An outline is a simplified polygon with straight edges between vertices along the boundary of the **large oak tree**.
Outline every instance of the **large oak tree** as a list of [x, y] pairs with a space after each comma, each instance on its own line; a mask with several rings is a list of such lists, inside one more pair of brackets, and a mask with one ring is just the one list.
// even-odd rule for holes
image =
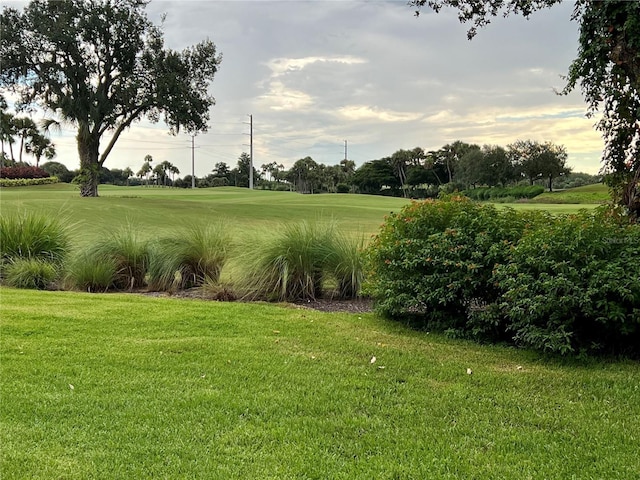
[[[575, 0], [575, 7], [572, 17], [580, 26], [578, 55], [569, 68], [566, 86], [562, 93], [568, 93], [579, 84], [591, 115], [602, 112], [597, 127], [602, 133], [605, 144], [603, 155], [603, 170], [618, 202], [627, 210], [631, 219], [637, 222], [640, 218], [640, 0]], [[409, 3], [416, 8], [418, 14], [423, 7], [430, 7], [436, 12], [445, 7], [456, 8], [460, 21], [472, 23], [467, 35], [471, 39], [477, 33], [477, 29], [486, 25], [497, 15], [519, 14], [528, 17], [536, 11], [559, 3], [563, 0], [413, 0]]]
[[[121, 134], [135, 122], [145, 118], [155, 122], [163, 119], [173, 134], [182, 129], [188, 132], [206, 131], [209, 111], [215, 101], [208, 91], [208, 87], [219, 67], [221, 56], [217, 54], [215, 44], [207, 39], [180, 52], [165, 48], [161, 28], [151, 23], [145, 11], [148, 0], [33, 0], [21, 11], [5, 7], [0, 15], [0, 56], [3, 60], [0, 75], [0, 88], [18, 95], [16, 110], [22, 110], [37, 105], [77, 127], [77, 144], [80, 163], [80, 192], [82, 196], [98, 196], [98, 174]], [[106, 146], [101, 149], [103, 139]]]

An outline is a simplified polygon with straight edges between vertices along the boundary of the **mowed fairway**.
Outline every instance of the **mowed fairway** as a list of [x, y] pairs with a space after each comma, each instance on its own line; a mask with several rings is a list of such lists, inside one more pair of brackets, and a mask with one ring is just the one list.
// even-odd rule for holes
[[202, 222], [222, 221], [240, 233], [263, 228], [272, 229], [284, 222], [295, 222], [303, 220], [336, 221], [342, 230], [369, 235], [376, 233], [386, 214], [398, 210], [409, 201], [403, 199], [377, 196], [337, 194], [317, 195], [302, 195], [292, 192], [275, 192], [228, 187], [209, 189], [179, 189], [144, 187], [118, 187], [101, 185], [98, 198], [80, 198], [77, 189], [70, 185], [52, 185], [46, 186], [0, 189], [0, 200], [3, 212], [18, 210], [38, 211], [65, 219], [73, 226], [78, 244], [84, 244], [101, 235], [129, 223], [147, 234], [150, 238], [184, 225]]
[[637, 479], [640, 472], [640, 366], [634, 362], [557, 361], [519, 350], [453, 341], [425, 332], [416, 332], [369, 314], [329, 314], [274, 305], [208, 302], [117, 294], [96, 295], [68, 292], [39, 292], [2, 289], [1, 351], [2, 397], [0, 408], [1, 473], [3, 479], [68, 479], [196, 478], [219, 479], [507, 479], [570, 478]]

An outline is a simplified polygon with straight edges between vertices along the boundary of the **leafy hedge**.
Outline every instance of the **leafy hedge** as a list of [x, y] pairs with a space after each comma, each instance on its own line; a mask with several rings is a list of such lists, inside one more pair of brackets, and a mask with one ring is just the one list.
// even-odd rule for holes
[[10, 187], [29, 186], [51, 184], [58, 183], [59, 179], [56, 177], [48, 177], [44, 178], [40, 178], [26, 179], [22, 178], [14, 179], [10, 179], [0, 178], [0, 187]]
[[616, 218], [603, 212], [554, 217], [544, 212], [517, 212], [511, 209], [497, 209], [491, 205], [480, 205], [460, 196], [443, 200], [414, 203], [389, 216], [367, 251], [370, 270], [369, 293], [373, 294], [378, 312], [394, 318], [411, 319], [422, 327], [444, 331], [452, 335], [494, 341], [507, 341], [520, 345], [563, 354], [584, 351], [640, 351], [640, 227], [624, 225]]
[[46, 171], [38, 167], [30, 166], [13, 166], [11, 167], [6, 167], [0, 168], [0, 178], [13, 179], [28, 179], [45, 178], [51, 176]]
[[482, 187], [471, 189], [464, 191], [464, 194], [468, 197], [475, 200], [489, 200], [503, 198], [523, 199], [524, 198], [530, 199], [544, 193], [544, 187], [537, 185], [531, 186], [521, 186], [501, 188], [502, 187]]
[[525, 235], [512, 250], [509, 263], [496, 268], [494, 278], [503, 293], [498, 313], [508, 319], [508, 331], [512, 333], [515, 342], [539, 349], [564, 353], [587, 351], [601, 351], [640, 350], [640, 233], [640, 227], [620, 224], [615, 218], [601, 213], [595, 214], [583, 212], [576, 215], [558, 217]]

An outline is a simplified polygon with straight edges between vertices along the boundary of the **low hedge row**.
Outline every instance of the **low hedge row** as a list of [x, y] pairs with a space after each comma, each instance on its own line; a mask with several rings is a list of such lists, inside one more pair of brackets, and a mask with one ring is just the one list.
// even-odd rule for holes
[[28, 179], [45, 178], [51, 176], [46, 171], [38, 167], [32, 166], [13, 166], [11, 167], [4, 167], [0, 168], [0, 178], [7, 179]]
[[522, 212], [474, 203], [464, 197], [450, 197], [443, 200], [414, 203], [389, 216], [367, 251], [370, 272], [367, 291], [375, 298], [378, 312], [394, 318], [411, 319], [421, 327], [443, 331], [454, 336], [493, 341], [504, 341], [549, 352], [564, 354], [587, 352], [622, 352], [637, 355], [640, 351], [640, 226], [625, 224], [623, 219], [604, 209], [572, 215], [553, 216], [544, 212]]
[[51, 184], [58, 183], [59, 179], [56, 177], [47, 177], [45, 178], [29, 178], [31, 179], [22, 178], [12, 179], [0, 178], [0, 187], [10, 187], [29, 186]]
[[544, 187], [537, 185], [531, 186], [501, 187], [480, 187], [464, 191], [464, 195], [475, 200], [488, 200], [504, 198], [523, 199], [523, 198], [530, 199], [536, 197], [544, 192]]

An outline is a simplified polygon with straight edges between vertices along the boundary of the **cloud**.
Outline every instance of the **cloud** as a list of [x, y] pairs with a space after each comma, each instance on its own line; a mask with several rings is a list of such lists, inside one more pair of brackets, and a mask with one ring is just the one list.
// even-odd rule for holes
[[266, 64], [272, 72], [272, 78], [281, 76], [287, 73], [299, 71], [310, 65], [317, 63], [334, 63], [346, 65], [350, 65], [366, 63], [366, 60], [361, 58], [350, 56], [328, 56], [324, 57], [320, 56], [309, 56], [311, 57], [297, 58], [277, 58], [269, 60]]
[[375, 120], [383, 122], [405, 122], [418, 120], [423, 115], [415, 112], [404, 112], [384, 110], [374, 106], [358, 105], [351, 105], [343, 107], [338, 110], [338, 114], [350, 120], [362, 121], [365, 120]]

